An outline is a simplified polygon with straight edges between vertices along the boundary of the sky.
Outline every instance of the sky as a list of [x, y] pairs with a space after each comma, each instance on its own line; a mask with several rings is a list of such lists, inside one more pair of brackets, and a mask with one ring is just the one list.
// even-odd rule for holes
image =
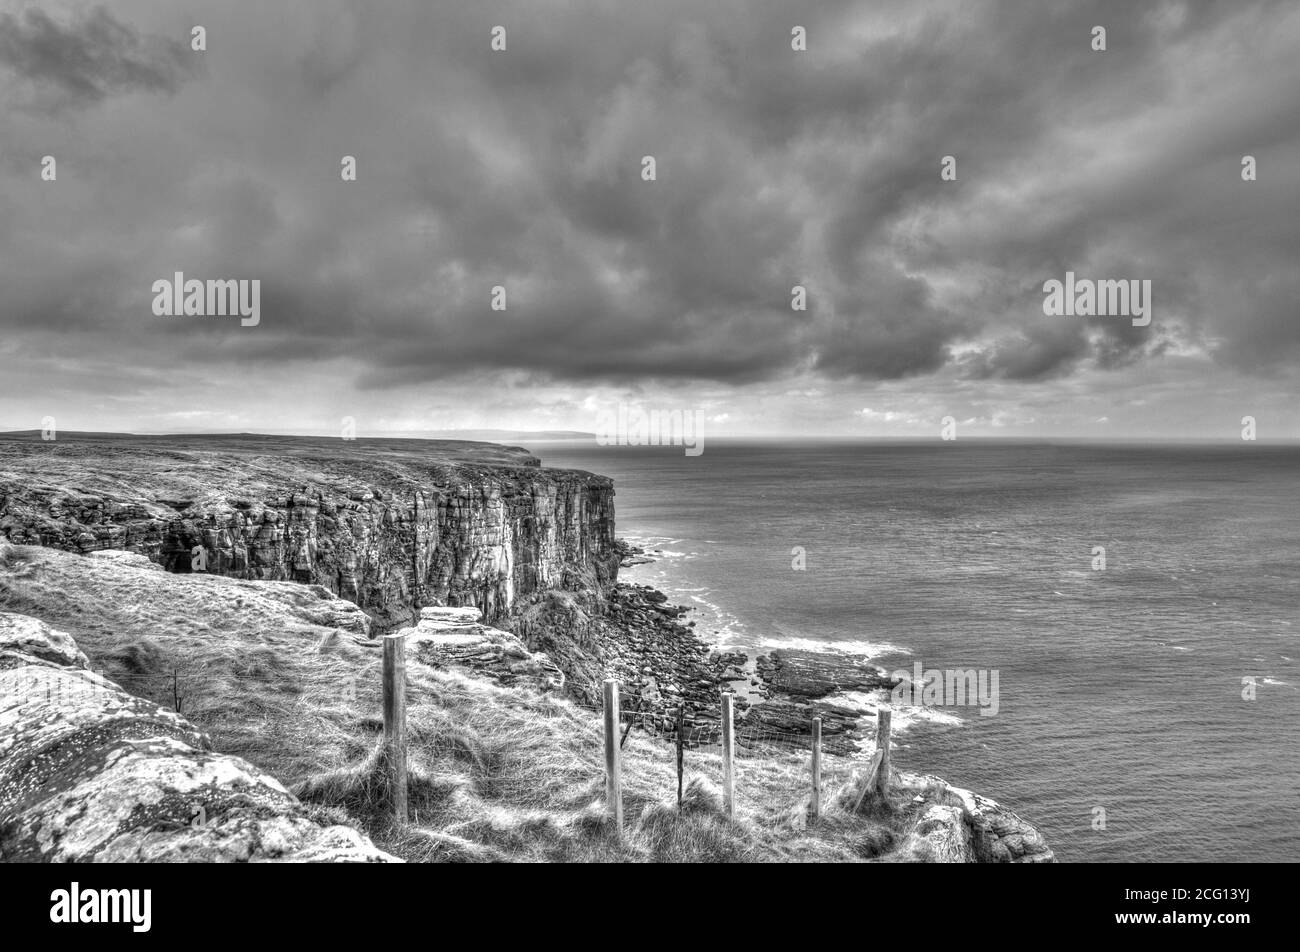
[[[862, 2], [511, 0], [226, 0], [219, 4], [116, 0], [110, 5], [0, 0], [0, 429], [35, 429], [52, 416], [61, 430], [334, 432], [350, 416], [359, 436], [455, 428], [592, 430], [616, 406], [695, 413], [709, 435], [937, 436], [947, 416], [964, 436], [1237, 440], [1249, 415], [1261, 439], [1300, 438], [1300, 3], [1259, 0], [1115, 2]], [[1138, 327], [1127, 315], [1046, 315], [1044, 283], [1078, 277], [1150, 281], [1151, 323]], [[260, 320], [154, 313], [155, 281], [185, 277], [260, 281]], [[791, 308], [793, 286], [806, 287], [807, 310]], [[342, 157], [356, 157], [356, 181], [343, 181]], [[505, 27], [505, 50], [492, 50], [493, 27]], [[195, 25], [206, 30], [206, 50], [191, 48]], [[1255, 157], [1255, 181], [1242, 180], [1245, 155]], [[795, 26], [806, 31], [806, 50], [791, 49]], [[491, 308], [494, 287], [505, 288], [505, 310]]]

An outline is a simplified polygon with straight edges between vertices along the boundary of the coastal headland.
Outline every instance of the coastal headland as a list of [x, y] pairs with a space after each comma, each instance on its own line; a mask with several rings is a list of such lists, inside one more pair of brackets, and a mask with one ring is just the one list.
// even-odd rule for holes
[[[619, 583], [619, 566], [646, 557], [615, 537], [613, 482], [588, 472], [548, 469], [522, 448], [455, 441], [322, 439], [249, 435], [159, 436], [60, 433], [57, 442], [23, 433], [0, 435], [0, 536], [7, 548], [0, 574], [0, 610], [35, 620], [72, 638], [92, 668], [131, 696], [177, 710], [220, 751], [243, 757], [359, 835], [358, 847], [408, 859], [596, 858], [745, 859], [1048, 861], [1052, 852], [1027, 822], [987, 800], [922, 774], [898, 774], [898, 802], [867, 818], [850, 809], [870, 747], [870, 730], [836, 693], [887, 690], [894, 683], [864, 659], [827, 652], [782, 650], [759, 657], [718, 650], [697, 637], [687, 611], [650, 587]], [[367, 807], [374, 752], [377, 635], [400, 631], [411, 635], [413, 724], [428, 745], [417, 771], [418, 832], [386, 829]], [[632, 789], [641, 836], [617, 846], [602, 839], [599, 797], [597, 689], [608, 676], [618, 679], [633, 729], [628, 756], [643, 765]], [[738, 732], [748, 747], [741, 823], [707, 809], [684, 827], [673, 799], [672, 732], [687, 725], [695, 802], [713, 805], [720, 692], [738, 687]], [[808, 823], [804, 752], [785, 740], [802, 735], [813, 717], [821, 717], [831, 783], [829, 817]], [[548, 815], [549, 833], [525, 836], [516, 828], [530, 808]], [[510, 833], [493, 827], [487, 817], [508, 815]]]

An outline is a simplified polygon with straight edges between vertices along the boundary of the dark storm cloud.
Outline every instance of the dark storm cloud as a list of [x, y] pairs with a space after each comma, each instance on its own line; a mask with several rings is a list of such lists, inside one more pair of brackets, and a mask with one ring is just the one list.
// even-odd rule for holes
[[966, 358], [965, 365], [970, 375], [976, 379], [1003, 378], [1014, 380], [1040, 380], [1063, 374], [1073, 369], [1090, 351], [1090, 343], [1082, 324], [1055, 323], [1029, 326], [1024, 332], [1002, 338], [987, 349]]
[[136, 91], [174, 93], [191, 73], [193, 63], [188, 60], [188, 45], [175, 38], [145, 35], [119, 20], [105, 7], [99, 6], [61, 23], [39, 8], [30, 7], [17, 14], [0, 12], [0, 66], [9, 69], [35, 88], [35, 105], [48, 109], [89, 106], [114, 95]]
[[[0, 240], [5, 325], [26, 353], [91, 352], [206, 373], [224, 362], [307, 379], [324, 360], [341, 360], [350, 385], [379, 390], [481, 372], [518, 371], [553, 381], [763, 381], [801, 370], [847, 384], [951, 373], [977, 380], [1044, 381], [1158, 360], [1175, 340], [1235, 368], [1260, 372], [1299, 356], [1295, 222], [1299, 9], [1283, 3], [820, 3], [803, 9], [782, 3], [427, 4], [230, 4], [208, 11], [209, 52], [188, 52], [188, 21], [157, 0], [135, 0], [62, 19], [30, 10], [0, 16], [0, 61], [57, 102], [82, 106], [73, 127], [12, 114], [0, 127], [21, 158], [5, 160], [0, 195], [16, 210]], [[252, 332], [218, 322], [152, 317], [150, 283], [179, 270], [193, 277], [261, 277], [263, 323]], [[1070, 270], [1082, 276], [1151, 279], [1157, 300], [1150, 329], [1119, 320], [1046, 318], [1041, 284]], [[31, 166], [46, 151], [67, 155], [57, 187], [40, 188]], [[105, 98], [135, 89], [178, 93], [146, 104]], [[1239, 158], [1258, 154], [1260, 182], [1240, 182]], [[808, 27], [809, 52], [790, 51], [790, 26]], [[339, 181], [339, 158], [357, 156], [359, 181]], [[489, 52], [489, 29], [507, 26], [508, 51]], [[809, 311], [789, 310], [792, 285], [808, 287]], [[1089, 49], [1092, 25], [1107, 25], [1108, 52]], [[957, 156], [958, 181], [940, 182], [940, 159]], [[640, 180], [641, 156], [656, 156], [658, 181]], [[493, 286], [507, 287], [508, 311], [489, 310]], [[182, 82], [202, 62], [202, 80]]]

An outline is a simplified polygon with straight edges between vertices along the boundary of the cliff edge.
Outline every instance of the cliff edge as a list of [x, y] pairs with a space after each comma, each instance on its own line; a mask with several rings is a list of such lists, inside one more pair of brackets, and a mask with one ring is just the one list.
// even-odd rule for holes
[[613, 483], [607, 478], [572, 470], [545, 469], [522, 448], [464, 442], [388, 439], [335, 439], [249, 435], [144, 437], [127, 435], [63, 433], [53, 442], [25, 433], [0, 435], [0, 538], [83, 553], [114, 548], [139, 553], [175, 573], [198, 571], [246, 579], [283, 580], [320, 585], [364, 608], [384, 627], [409, 623], [421, 605], [475, 606], [492, 622], [526, 599], [548, 591], [599, 592], [614, 584], [619, 558], [614, 539]]

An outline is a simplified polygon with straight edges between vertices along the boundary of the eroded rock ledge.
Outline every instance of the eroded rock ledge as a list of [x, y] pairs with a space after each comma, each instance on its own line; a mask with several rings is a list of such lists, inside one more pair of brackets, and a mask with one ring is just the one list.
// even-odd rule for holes
[[71, 637], [30, 616], [0, 610], [0, 859], [9, 862], [397, 862], [355, 829], [323, 819], [319, 811], [298, 801], [278, 781], [237, 757], [212, 752], [209, 738], [176, 713], [131, 695], [89, 669], [89, 662]]
[[460, 667], [504, 687], [522, 685], [547, 690], [564, 687], [566, 677], [544, 652], [533, 652], [514, 634], [483, 624], [481, 611], [473, 607], [435, 607], [422, 608], [417, 624], [397, 632], [404, 636], [408, 656], [436, 668]]

